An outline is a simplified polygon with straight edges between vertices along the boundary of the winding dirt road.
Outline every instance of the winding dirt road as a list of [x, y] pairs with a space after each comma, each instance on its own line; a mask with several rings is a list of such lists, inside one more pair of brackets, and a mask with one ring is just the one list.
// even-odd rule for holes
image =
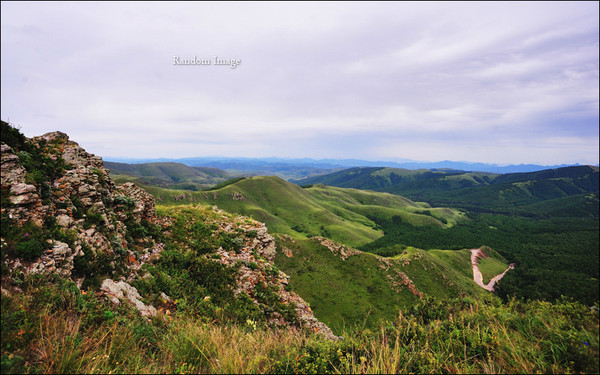
[[478, 258], [481, 257], [485, 258], [488, 256], [480, 249], [471, 249], [471, 259], [473, 270], [473, 278], [476, 283], [483, 288], [489, 291], [494, 292], [494, 286], [510, 269], [514, 269], [514, 263], [511, 263], [505, 271], [492, 278], [488, 284], [483, 284], [483, 277], [481, 272], [478, 266]]

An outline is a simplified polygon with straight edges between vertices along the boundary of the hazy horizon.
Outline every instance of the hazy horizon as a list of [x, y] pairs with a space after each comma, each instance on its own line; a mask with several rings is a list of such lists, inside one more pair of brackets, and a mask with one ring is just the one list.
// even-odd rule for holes
[[215, 156], [266, 158], [354, 159], [376, 161], [457, 161], [473, 163], [554, 165], [599, 163], [599, 6], [597, 2], [499, 2], [268, 3], [1, 3], [1, 119], [19, 125], [27, 137], [58, 130], [66, 133], [88, 151], [104, 158], [178, 158]]

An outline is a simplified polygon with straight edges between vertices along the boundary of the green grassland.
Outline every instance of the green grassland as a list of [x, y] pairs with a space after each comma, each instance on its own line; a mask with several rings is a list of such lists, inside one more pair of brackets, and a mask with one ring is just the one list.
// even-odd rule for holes
[[463, 214], [457, 210], [446, 208], [434, 208], [425, 203], [411, 201], [405, 198], [390, 194], [320, 186], [302, 188], [274, 176], [259, 176], [242, 179], [236, 179], [234, 183], [224, 183], [221, 188], [200, 192], [166, 189], [153, 186], [142, 186], [149, 192], [155, 196], [159, 204], [165, 205], [189, 203], [215, 205], [226, 211], [248, 216], [265, 223], [271, 232], [291, 235], [296, 238], [307, 238], [320, 235], [353, 247], [369, 243], [381, 237], [382, 233], [372, 217], [388, 218], [401, 215], [408, 224], [420, 226], [450, 227], [462, 220]]
[[[162, 204], [202, 203], [218, 206], [228, 211], [250, 216], [267, 224], [271, 233], [287, 234], [299, 239], [320, 235], [374, 254], [391, 257], [402, 253], [408, 245], [427, 250], [438, 249], [470, 249], [487, 245], [506, 258], [499, 263], [483, 260], [481, 268], [485, 281], [504, 270], [504, 263], [516, 263], [516, 269], [509, 272], [496, 289], [504, 298], [510, 295], [551, 300], [567, 295], [591, 305], [598, 297], [598, 193], [575, 194], [568, 197], [555, 198], [518, 206], [519, 212], [526, 211], [527, 217], [516, 213], [503, 215], [478, 212], [463, 213], [455, 209], [429, 207], [427, 203], [414, 202], [403, 197], [387, 193], [317, 185], [301, 188], [274, 177], [254, 177], [225, 184], [216, 190], [204, 192], [179, 191], [154, 187], [145, 187]], [[484, 212], [488, 206], [481, 205], [477, 209]], [[571, 173], [582, 173], [578, 168]]]
[[426, 251], [414, 248], [407, 248], [404, 253], [392, 258], [383, 258], [369, 253], [354, 251], [345, 260], [339, 253], [335, 253], [320, 243], [320, 238], [306, 239], [296, 239], [284, 236], [276, 237], [278, 249], [275, 261], [276, 266], [290, 275], [290, 287], [310, 303], [316, 317], [330, 326], [334, 331], [339, 333], [359, 327], [376, 328], [383, 322], [393, 320], [399, 309], [406, 309], [418, 303], [419, 299], [427, 297], [444, 298], [452, 298], [468, 295], [476, 298], [490, 293], [473, 283], [473, 275], [470, 263], [470, 254], [468, 250], [438, 250]]
[[[507, 268], [508, 261], [501, 255], [497, 252], [490, 248], [485, 245], [484, 251], [487, 257], [479, 257], [478, 262], [478, 267], [482, 274], [483, 278], [483, 283], [486, 284], [494, 277], [499, 274], [505, 271]], [[502, 282], [500, 280], [499, 284]]]

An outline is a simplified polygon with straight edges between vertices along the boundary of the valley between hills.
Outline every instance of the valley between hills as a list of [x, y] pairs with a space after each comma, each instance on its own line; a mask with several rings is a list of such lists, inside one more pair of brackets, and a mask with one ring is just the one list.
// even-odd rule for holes
[[352, 168], [290, 181], [274, 176], [237, 174], [213, 168], [170, 163], [106, 163], [58, 131], [29, 139], [2, 121], [2, 372], [250, 373], [448, 372], [453, 373], [598, 372], [598, 167], [583, 166], [524, 173], [504, 174], [451, 170], [405, 170], [393, 168]]

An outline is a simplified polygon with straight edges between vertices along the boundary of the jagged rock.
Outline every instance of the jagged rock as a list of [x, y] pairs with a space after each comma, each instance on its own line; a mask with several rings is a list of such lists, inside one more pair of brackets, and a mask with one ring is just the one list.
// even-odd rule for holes
[[123, 281], [115, 282], [111, 279], [105, 279], [102, 283], [100, 289], [113, 303], [118, 304], [120, 303], [119, 298], [125, 298], [133, 304], [143, 316], [152, 316], [156, 315], [157, 311], [153, 306], [144, 304], [140, 299], [142, 299], [136, 288]]
[[56, 216], [57, 224], [63, 227], [68, 227], [73, 223], [73, 219], [70, 216], [64, 214]]
[[74, 266], [74, 257], [80, 253], [80, 250], [74, 250], [70, 248], [68, 244], [58, 241], [53, 241], [52, 244], [53, 245], [52, 249], [48, 250], [39, 258], [31, 264], [31, 266], [25, 268], [25, 273], [39, 273], [56, 272], [65, 277], [69, 277]]
[[8, 186], [22, 182], [26, 181], [25, 180], [26, 171], [20, 163], [17, 155], [15, 155], [11, 147], [3, 143], [2, 143], [0, 147], [1, 155], [1, 171], [0, 178], [2, 186]]
[[55, 131], [53, 132], [45, 133], [44, 135], [36, 137], [34, 137], [34, 140], [37, 141], [40, 139], [44, 139], [46, 142], [63, 141], [68, 141], [69, 139], [68, 135], [65, 133], [59, 131]]
[[34, 193], [30, 193], [26, 194], [18, 195], [14, 196], [10, 196], [10, 202], [15, 205], [24, 205], [32, 203], [38, 201], [39, 199], [38, 195]]
[[322, 245], [326, 247], [334, 254], [339, 254], [342, 260], [346, 260], [347, 258], [351, 256], [360, 254], [360, 251], [353, 249], [335, 242], [329, 239], [315, 235], [314, 239], [318, 241]]
[[[259, 268], [252, 269], [245, 265], [240, 267], [236, 278], [237, 286], [235, 294], [245, 293], [252, 297], [256, 284], [263, 283], [271, 287], [275, 286], [281, 303], [295, 304], [300, 326], [324, 336], [329, 339], [334, 340], [339, 339], [326, 325], [315, 318], [314, 314], [306, 302], [294, 292], [286, 290], [286, 286], [289, 282], [289, 276], [280, 270], [275, 277], [267, 275], [266, 270], [272, 266], [271, 262], [275, 255], [276, 245], [274, 240], [263, 223], [255, 222], [254, 226], [244, 228], [246, 232], [257, 232], [256, 237], [239, 253], [220, 248], [217, 252], [219, 259], [215, 260], [227, 266], [234, 266], [239, 261], [245, 262], [245, 264], [256, 263]], [[274, 313], [269, 322], [278, 325], [290, 325], [281, 317]], [[231, 225], [227, 225], [222, 228], [233, 232], [237, 229]], [[254, 250], [267, 260], [256, 259], [253, 254]], [[215, 207], [214, 211], [222, 212]], [[256, 298], [253, 302], [258, 305]]]
[[136, 222], [140, 222], [142, 218], [152, 222], [156, 221], [156, 214], [154, 197], [133, 183], [129, 182], [120, 186], [120, 190], [128, 197], [134, 200], [136, 204], [133, 212], [136, 216], [135, 218]]
[[22, 183], [18, 183], [11, 186], [10, 192], [15, 195], [20, 195], [28, 193], [36, 192], [36, 187], [33, 185], [26, 184]]
[[54, 256], [61, 256], [72, 252], [72, 251], [68, 245], [68, 244], [61, 242], [57, 242], [53, 247], [52, 251], [53, 251]]

